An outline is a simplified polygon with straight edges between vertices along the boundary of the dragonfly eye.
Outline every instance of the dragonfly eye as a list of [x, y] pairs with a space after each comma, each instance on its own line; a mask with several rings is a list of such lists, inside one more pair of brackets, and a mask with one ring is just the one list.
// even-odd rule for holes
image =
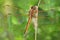
[[34, 6], [32, 6], [31, 9], [36, 10], [36, 7]]

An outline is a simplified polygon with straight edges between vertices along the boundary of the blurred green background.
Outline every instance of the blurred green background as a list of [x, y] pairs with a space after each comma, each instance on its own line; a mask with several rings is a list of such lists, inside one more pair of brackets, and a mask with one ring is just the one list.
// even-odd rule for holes
[[[25, 27], [28, 21], [26, 20], [28, 20], [28, 16], [29, 10], [31, 6], [36, 5], [38, 4], [38, 0], [0, 0], [0, 40], [23, 40], [24, 39], [24, 35]], [[37, 40], [60, 40], [60, 0], [41, 0], [41, 2], [38, 9], [39, 10], [38, 19], [38, 35]], [[28, 36], [27, 34], [26, 40], [34, 40], [34, 35], [35, 37], [34, 32], [35, 34], [33, 24], [31, 22], [28, 32]], [[9, 15], [6, 14], [9, 13]]]

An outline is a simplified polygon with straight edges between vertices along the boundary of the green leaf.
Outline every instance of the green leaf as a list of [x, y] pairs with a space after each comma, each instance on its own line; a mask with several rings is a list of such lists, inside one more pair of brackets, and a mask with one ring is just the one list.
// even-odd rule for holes
[[12, 23], [14, 24], [18, 24], [18, 22], [17, 17], [16, 19], [13, 15], [12, 17]]

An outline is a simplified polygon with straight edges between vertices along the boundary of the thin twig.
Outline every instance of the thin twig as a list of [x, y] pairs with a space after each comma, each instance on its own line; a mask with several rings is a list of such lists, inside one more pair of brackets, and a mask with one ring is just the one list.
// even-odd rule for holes
[[38, 8], [41, 2], [41, 0], [38, 0]]
[[[37, 20], [38, 22], [38, 18], [36, 18], [33, 20], [34, 22], [35, 32], [35, 40], [37, 40], [37, 36], [38, 26]], [[41, 0], [38, 0], [38, 6], [36, 7], [37, 11], [38, 11], [39, 3], [40, 5]], [[38, 12], [36, 13], [36, 17], [38, 17]], [[34, 20], [35, 20], [36, 21], [34, 21]]]

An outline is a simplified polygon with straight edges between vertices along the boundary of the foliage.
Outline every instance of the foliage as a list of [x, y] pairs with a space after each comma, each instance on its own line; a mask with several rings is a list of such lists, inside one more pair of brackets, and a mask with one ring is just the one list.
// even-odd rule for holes
[[[43, 11], [41, 12], [39, 12], [38, 17], [39, 15], [38, 20], [38, 35], [37, 40], [60, 40], [60, 35], [59, 37], [60, 33], [60, 0], [41, 0], [40, 6], [39, 7], [39, 11]], [[11, 18], [10, 23], [11, 25], [12, 26], [8, 27], [8, 31], [10, 29], [11, 32], [12, 30], [15, 38], [15, 40], [23, 40], [24, 33], [26, 24], [27, 24], [28, 14], [29, 10], [31, 6], [36, 5], [38, 4], [38, 0], [12, 0], [13, 4], [13, 9], [12, 7], [13, 11], [11, 15]], [[32, 22], [31, 23], [28, 31], [27, 40], [34, 40], [34, 28]], [[0, 0], [0, 15], [2, 14], [3, 15], [3, 11], [4, 7], [3, 9], [4, 0]], [[0, 26], [0, 34], [3, 33], [4, 33], [3, 25], [2, 26]], [[1, 23], [1, 19], [2, 20], [5, 18], [1, 18], [0, 21], [0, 25]], [[4, 24], [4, 22], [2, 22], [2, 24]], [[10, 0], [6, 0], [8, 1]], [[5, 39], [7, 39], [6, 37]], [[1, 17], [3, 16], [1, 16], [0, 16]], [[5, 21], [6, 20], [4, 20], [4, 21]]]

